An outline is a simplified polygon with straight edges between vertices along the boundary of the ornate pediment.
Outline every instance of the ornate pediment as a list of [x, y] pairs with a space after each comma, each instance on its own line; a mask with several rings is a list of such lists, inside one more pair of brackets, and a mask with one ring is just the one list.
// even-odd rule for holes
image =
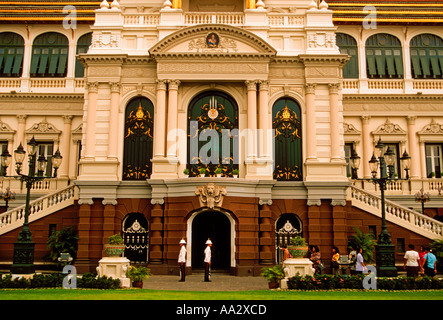
[[207, 207], [211, 209], [215, 207], [222, 207], [223, 198], [226, 194], [226, 187], [220, 186], [213, 183], [209, 183], [203, 186], [198, 186], [195, 193], [199, 196], [200, 204], [203, 207]]
[[420, 141], [427, 142], [440, 141], [443, 134], [443, 125], [439, 123], [437, 123], [433, 118], [431, 122], [431, 123], [427, 125], [425, 125], [418, 133], [419, 138], [420, 136]]
[[42, 121], [33, 125], [27, 130], [26, 131], [27, 138], [28, 140], [33, 136], [34, 136], [36, 140], [54, 141], [58, 141], [59, 140], [59, 136], [61, 133], [61, 131], [57, 129], [54, 125], [50, 123], [45, 119], [42, 120]]
[[198, 25], [180, 30], [166, 37], [151, 48], [150, 54], [157, 58], [162, 57], [185, 56], [217, 55], [252, 56], [261, 56], [268, 57], [276, 55], [276, 50], [262, 39], [254, 34], [242, 29], [231, 26], [223, 25]]
[[397, 124], [392, 123], [388, 118], [385, 123], [380, 126], [374, 131], [371, 133], [374, 135], [405, 135], [408, 133], [404, 130]]

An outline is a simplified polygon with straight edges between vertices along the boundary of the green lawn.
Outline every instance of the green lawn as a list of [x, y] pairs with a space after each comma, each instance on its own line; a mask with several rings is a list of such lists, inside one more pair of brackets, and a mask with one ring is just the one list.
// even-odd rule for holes
[[443, 290], [415, 291], [342, 291], [338, 290], [324, 291], [273, 291], [269, 290], [221, 292], [195, 291], [172, 291], [137, 289], [107, 290], [81, 289], [69, 290], [61, 289], [6, 289], [0, 290], [0, 300], [443, 300]]

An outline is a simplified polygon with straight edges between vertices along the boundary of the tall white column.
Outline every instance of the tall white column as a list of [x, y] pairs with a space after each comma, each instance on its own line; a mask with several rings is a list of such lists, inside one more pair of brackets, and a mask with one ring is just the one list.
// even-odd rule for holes
[[154, 158], [163, 158], [165, 154], [166, 128], [166, 80], [157, 80], [157, 96], [156, 109], [154, 123]]
[[329, 84], [330, 111], [330, 128], [331, 150], [331, 161], [340, 161], [341, 159], [342, 149], [340, 145], [340, 127], [339, 123], [340, 119], [339, 114], [340, 113], [339, 106], [339, 93], [338, 95], [340, 84], [338, 83]]
[[369, 165], [369, 162], [372, 156], [373, 150], [373, 143], [371, 139], [370, 131], [369, 126], [369, 122], [370, 116], [361, 116], [362, 126], [362, 140], [363, 151], [362, 158], [360, 163], [363, 164], [363, 174], [364, 178], [369, 178], [372, 176]]
[[316, 83], [310, 83], [305, 85], [306, 93], [305, 95], [306, 103], [306, 159], [307, 161], [312, 160], [317, 160], [317, 146], [316, 137], [317, 139], [316, 130], [316, 116], [315, 95], [315, 91]]
[[87, 82], [88, 93], [87, 110], [86, 117], [87, 115], [86, 124], [86, 137], [83, 141], [85, 144], [85, 151], [84, 158], [94, 158], [95, 154], [95, 143], [96, 139], [95, 135], [96, 119], [97, 99], [98, 95], [98, 82]]
[[264, 81], [259, 81], [259, 129], [261, 132], [259, 136], [258, 147], [259, 145], [259, 157], [269, 157], [268, 139], [268, 135], [270, 134], [270, 127], [268, 111], [268, 106], [269, 100], [268, 95], [269, 85], [269, 81]]
[[418, 148], [415, 121], [417, 117], [415, 116], [407, 116], [408, 128], [408, 146], [409, 150], [406, 150], [411, 158], [410, 169], [410, 178], [419, 178], [420, 158], [420, 154]]
[[110, 114], [109, 133], [108, 156], [107, 154], [108, 159], [117, 159], [118, 155], [118, 134], [119, 130], [118, 121], [119, 112], [120, 96], [120, 82], [110, 82], [111, 92], [111, 107]]
[[60, 166], [59, 173], [59, 177], [64, 178], [69, 178], [70, 153], [71, 149], [71, 137], [72, 121], [73, 115], [64, 115], [63, 117], [64, 121], [64, 125], [62, 137], [60, 145], [60, 152], [63, 157], [63, 160]]
[[[168, 158], [177, 158], [177, 133], [176, 133], [178, 121], [178, 87], [181, 81], [177, 80], [168, 80], [168, 117], [167, 136], [170, 135], [170, 138], [167, 142], [167, 154]], [[175, 139], [170, 139], [173, 137]]]
[[247, 145], [248, 143], [248, 152], [247, 157], [252, 158], [257, 157], [257, 141], [256, 137], [257, 121], [257, 81], [246, 81], [247, 89], [247, 102], [248, 108], [247, 112], [248, 134]]

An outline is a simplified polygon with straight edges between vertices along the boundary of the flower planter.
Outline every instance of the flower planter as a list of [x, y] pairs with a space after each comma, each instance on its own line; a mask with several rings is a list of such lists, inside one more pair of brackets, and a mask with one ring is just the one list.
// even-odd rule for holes
[[132, 281], [132, 286], [135, 288], [142, 288], [143, 286], [143, 281], [134, 281], [133, 283]]
[[296, 259], [300, 259], [304, 257], [307, 254], [308, 250], [308, 246], [299, 246], [289, 245], [288, 248], [289, 251], [292, 256]]
[[279, 283], [277, 282], [268, 282], [268, 285], [269, 289], [277, 289], [279, 287]]
[[105, 244], [104, 249], [105, 252], [111, 257], [119, 257], [123, 254], [125, 249], [125, 245], [117, 245]]

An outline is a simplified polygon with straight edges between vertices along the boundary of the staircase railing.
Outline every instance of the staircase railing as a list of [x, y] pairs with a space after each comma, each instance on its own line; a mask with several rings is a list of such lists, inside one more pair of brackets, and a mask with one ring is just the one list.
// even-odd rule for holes
[[[71, 185], [30, 202], [29, 212], [29, 221], [30, 223], [36, 220], [67, 207], [73, 204], [77, 196], [76, 187], [75, 185]], [[23, 224], [25, 213], [25, 204], [16, 208], [12, 209], [0, 214], [0, 235], [8, 232], [22, 226]]]
[[[386, 220], [406, 228], [430, 239], [443, 239], [443, 223], [439, 221], [389, 200], [385, 200]], [[350, 186], [348, 190], [348, 200], [350, 200], [354, 206], [377, 216], [381, 217], [381, 197], [354, 186]]]

